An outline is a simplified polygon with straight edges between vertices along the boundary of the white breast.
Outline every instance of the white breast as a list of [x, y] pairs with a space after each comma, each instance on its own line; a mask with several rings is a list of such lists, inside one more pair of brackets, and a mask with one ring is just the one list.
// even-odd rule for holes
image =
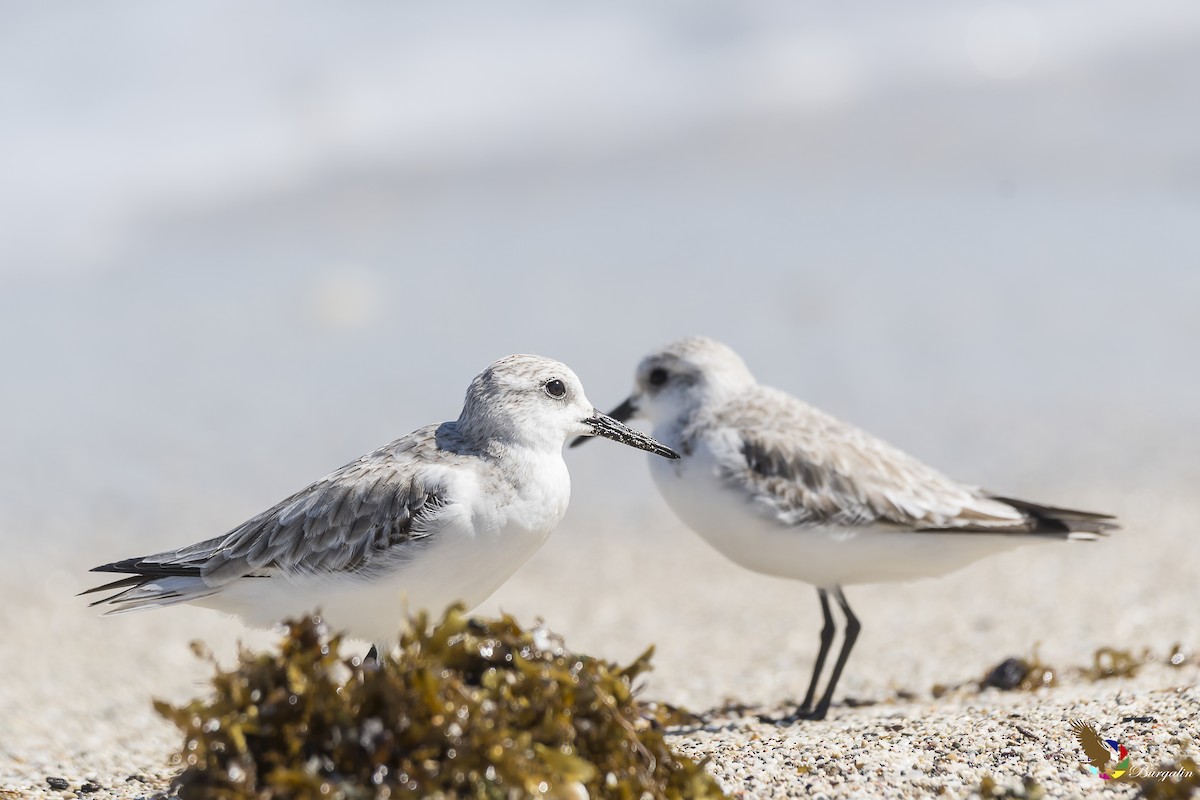
[[549, 454], [525, 454], [508, 474], [523, 478], [510, 487], [513, 493], [485, 491], [481, 485], [462, 484], [464, 512], [461, 519], [449, 520], [421, 553], [419, 560], [395, 579], [406, 590], [410, 607], [428, 609], [436, 614], [452, 602], [461, 601], [471, 608], [486, 600], [541, 547], [565, 515], [570, 495], [569, 474], [560, 453]]
[[550, 457], [521, 456], [515, 465], [523, 480], [500, 489], [485, 490], [479, 473], [460, 469], [450, 474], [452, 502], [437, 513], [431, 524], [437, 528], [405, 554], [404, 558], [382, 575], [314, 575], [239, 580], [198, 604], [241, 615], [252, 625], [271, 626], [280, 620], [320, 610], [322, 617], [334, 628], [379, 644], [395, 641], [407, 614], [424, 609], [437, 616], [453, 602], [463, 602], [471, 609], [489, 597], [540, 548], [565, 514], [570, 494], [570, 476], [559, 452]]

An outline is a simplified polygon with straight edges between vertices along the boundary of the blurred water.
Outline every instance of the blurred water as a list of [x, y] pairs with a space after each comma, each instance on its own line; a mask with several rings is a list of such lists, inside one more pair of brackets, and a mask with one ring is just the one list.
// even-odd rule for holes
[[[1200, 399], [1194, 351], [1200, 339], [1200, 102], [1200, 7], [1180, 2], [961, 5], [932, 1], [871, 9], [723, 3], [512, 8], [223, 3], [183, 9], [147, 3], [110, 6], [5, 5], [0, 22], [0, 180], [0, 482], [0, 536], [28, 543], [55, 537], [124, 536], [163, 545], [217, 532], [345, 461], [418, 425], [455, 416], [466, 381], [493, 359], [513, 351], [543, 352], [574, 365], [598, 406], [619, 402], [641, 353], [679, 335], [704, 332], [734, 344], [761, 376], [968, 478], [1032, 493], [1169, 481], [1173, 492], [1195, 476]], [[633, 514], [657, 503], [635, 455], [599, 444], [570, 455], [577, 490], [571, 518], [581, 528], [593, 514]]]

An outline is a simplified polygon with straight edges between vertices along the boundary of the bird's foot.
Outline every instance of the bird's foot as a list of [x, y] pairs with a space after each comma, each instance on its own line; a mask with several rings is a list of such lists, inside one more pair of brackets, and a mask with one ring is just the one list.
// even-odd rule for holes
[[818, 707], [814, 709], [797, 709], [791, 716], [791, 721], [818, 721], [823, 720], [827, 717], [828, 708]]
[[768, 724], [784, 726], [793, 724], [799, 721], [817, 721], [825, 719], [828, 708], [800, 706], [791, 713], [780, 716], [774, 716], [763, 714], [757, 715], [758, 721]]

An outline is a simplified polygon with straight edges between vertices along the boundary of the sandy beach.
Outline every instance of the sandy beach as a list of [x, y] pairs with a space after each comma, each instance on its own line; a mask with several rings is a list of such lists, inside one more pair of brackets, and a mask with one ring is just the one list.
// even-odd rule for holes
[[[1191, 584], [1200, 542], [1187, 532], [1200, 507], [1186, 502], [1151, 503], [1149, 497], [1099, 491], [1070, 501], [1120, 512], [1128, 528], [1098, 545], [1030, 546], [973, 566], [943, 579], [849, 590], [864, 629], [831, 714], [826, 721], [779, 725], [756, 716], [783, 714], [804, 688], [820, 624], [812, 589], [735, 569], [662, 511], [639, 524], [589, 528], [589, 521], [573, 515], [545, 548], [479, 612], [507, 611], [528, 622], [540, 616], [579, 651], [629, 660], [650, 642], [657, 644], [656, 666], [644, 695], [709, 715], [705, 723], [676, 733], [671, 742], [685, 754], [709, 759], [712, 773], [736, 797], [970, 796], [985, 774], [1013, 787], [1033, 778], [1053, 797], [1128, 796], [1129, 787], [1110, 787], [1086, 772], [1067, 721], [1081, 716], [1127, 746], [1136, 763], [1152, 767], [1195, 751], [1196, 720], [1200, 715], [1200, 668], [1195, 659], [1176, 669], [1162, 661], [1175, 642], [1194, 650], [1200, 631]], [[0, 692], [0, 785], [8, 797], [62, 797], [89, 783], [92, 797], [149, 797], [164, 789], [180, 736], [149, 707], [152, 696], [179, 702], [202, 691], [207, 669], [190, 653], [189, 640], [200, 638], [228, 662], [239, 641], [258, 648], [270, 644], [274, 634], [248, 629], [211, 611], [182, 608], [99, 620], [73, 593], [87, 584], [76, 567], [104, 557], [94, 544], [51, 571], [7, 576]], [[1033, 692], [978, 691], [974, 682], [1005, 657], [1030, 655], [1036, 645], [1042, 662], [1060, 668], [1058, 686]], [[1091, 665], [1093, 651], [1105, 645], [1158, 656], [1134, 677], [1092, 681], [1066, 668]], [[68, 780], [67, 794], [49, 788], [48, 777]], [[934, 685], [963, 685], [935, 699]]]

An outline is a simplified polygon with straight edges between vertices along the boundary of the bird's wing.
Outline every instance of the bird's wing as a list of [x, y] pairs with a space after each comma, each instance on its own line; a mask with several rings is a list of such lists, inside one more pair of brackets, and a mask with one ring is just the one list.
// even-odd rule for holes
[[913, 531], [1020, 533], [1041, 533], [1036, 515], [1012, 503], [989, 496], [976, 487], [960, 483], [860, 429], [850, 426], [777, 390], [759, 386], [757, 391], [707, 417], [698, 417], [695, 426], [717, 431], [726, 481], [750, 496], [751, 502], [764, 513], [795, 525], [886, 526]]
[[1093, 726], [1080, 720], [1072, 720], [1070, 724], [1072, 729], [1091, 765], [1100, 771], [1104, 771], [1104, 767], [1110, 759], [1110, 751]]
[[406, 437], [339, 469], [230, 531], [226, 535], [175, 550], [109, 564], [93, 570], [149, 577], [170, 576], [199, 576], [211, 587], [245, 576], [364, 571], [380, 564], [384, 553], [393, 558], [396, 548], [414, 543], [429, 534], [428, 519], [447, 504], [444, 487], [421, 477], [416, 467], [420, 438]]

